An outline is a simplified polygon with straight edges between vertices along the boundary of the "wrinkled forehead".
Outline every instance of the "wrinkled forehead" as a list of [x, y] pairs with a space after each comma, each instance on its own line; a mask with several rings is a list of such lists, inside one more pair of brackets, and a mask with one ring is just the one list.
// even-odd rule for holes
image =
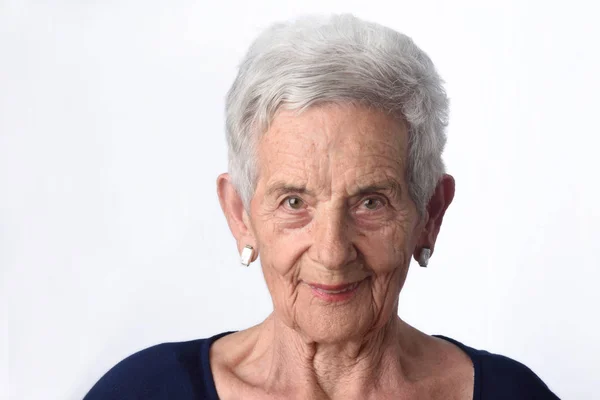
[[406, 123], [379, 110], [358, 106], [342, 106], [330, 104], [307, 109], [301, 113], [285, 110], [278, 113], [274, 119], [269, 129], [260, 140], [258, 148], [258, 160], [259, 182], [267, 182], [273, 179], [282, 180], [290, 179], [308, 181], [317, 184], [324, 180], [336, 180], [343, 176], [345, 180], [352, 179], [363, 181], [371, 179], [394, 178], [401, 184], [404, 180], [408, 150], [408, 135]]

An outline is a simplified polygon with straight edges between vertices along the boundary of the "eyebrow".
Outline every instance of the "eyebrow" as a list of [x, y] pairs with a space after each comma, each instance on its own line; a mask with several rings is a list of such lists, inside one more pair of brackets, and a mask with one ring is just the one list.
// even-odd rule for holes
[[[350, 197], [378, 192], [389, 192], [395, 197], [400, 198], [402, 191], [400, 184], [393, 180], [389, 180], [383, 182], [361, 186], [359, 184], [359, 189], [355, 193], [351, 193]], [[280, 181], [275, 183], [268, 188], [266, 192], [266, 196], [276, 195], [278, 197], [284, 194], [292, 193], [299, 194], [307, 194], [313, 197], [314, 192], [306, 188], [306, 185], [297, 185], [289, 184]]]
[[298, 185], [298, 186], [290, 184], [285, 183], [280, 181], [273, 184], [266, 192], [266, 196], [270, 196], [275, 195], [278, 197], [283, 194], [292, 193], [313, 195], [312, 191], [307, 189], [305, 185]]
[[365, 186], [359, 186], [359, 190], [350, 196], [361, 195], [378, 192], [387, 192], [391, 193], [395, 197], [400, 198], [402, 191], [401, 187], [399, 183], [393, 180], [390, 180], [379, 183], [372, 184]]

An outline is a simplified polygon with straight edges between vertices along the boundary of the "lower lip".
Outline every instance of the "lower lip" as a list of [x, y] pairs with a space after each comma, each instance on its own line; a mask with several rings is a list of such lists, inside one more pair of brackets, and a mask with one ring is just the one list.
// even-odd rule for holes
[[327, 292], [317, 288], [309, 285], [313, 294], [317, 297], [323, 300], [330, 302], [339, 302], [346, 301], [354, 297], [359, 288], [363, 281], [359, 281], [353, 288], [349, 290], [338, 293]]

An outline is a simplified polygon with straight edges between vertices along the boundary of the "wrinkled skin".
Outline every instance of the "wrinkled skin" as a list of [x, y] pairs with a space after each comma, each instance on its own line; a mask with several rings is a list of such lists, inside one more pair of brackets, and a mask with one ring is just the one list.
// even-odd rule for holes
[[[229, 373], [215, 373], [225, 381], [237, 379], [239, 386], [261, 387], [268, 393], [329, 398], [349, 396], [374, 396], [378, 393], [418, 393], [414, 387], [400, 386], [403, 379], [414, 380], [429, 358], [435, 359], [435, 354], [419, 357], [408, 356], [427, 343], [432, 349], [437, 345], [441, 354], [460, 358], [456, 351], [407, 325], [397, 316], [399, 295], [407, 275], [411, 256], [417, 257], [422, 247], [433, 249], [444, 213], [454, 195], [454, 181], [448, 174], [440, 181], [424, 215], [420, 215], [410, 196], [406, 179], [408, 133], [406, 124], [380, 111], [361, 106], [328, 104], [313, 107], [299, 114], [285, 110], [278, 113], [269, 129], [261, 138], [258, 148], [258, 182], [249, 209], [245, 210], [227, 174], [219, 176], [218, 187], [220, 201], [240, 250], [250, 244], [260, 254], [263, 271], [274, 305], [273, 314], [261, 325], [222, 339], [223, 343], [229, 343], [229, 351], [215, 343], [215, 368], [223, 367]], [[355, 294], [347, 301], [332, 302], [316, 296], [309, 284], [339, 285], [360, 282]], [[219, 351], [243, 352], [232, 365], [219, 364]], [[291, 383], [284, 382], [292, 370], [295, 376], [304, 377], [304, 385], [296, 391]], [[252, 343], [252, 349], [244, 348], [241, 342]], [[379, 380], [394, 382], [386, 387]], [[255, 371], [258, 365], [269, 372]]]
[[[251, 223], [260, 251], [264, 274], [272, 296], [276, 312], [286, 323], [316, 341], [334, 342], [358, 338], [382, 327], [396, 310], [399, 292], [406, 276], [412, 251], [421, 228], [415, 205], [410, 199], [404, 177], [406, 154], [406, 127], [379, 115], [342, 108], [330, 108], [309, 110], [301, 119], [294, 118], [292, 113], [281, 113], [259, 145], [260, 177], [251, 207]], [[347, 304], [333, 306], [317, 299], [305, 282], [336, 284], [365, 280], [356, 296]], [[274, 191], [282, 184], [306, 189], [306, 194], [288, 190]], [[285, 199], [291, 196], [300, 204], [300, 209], [293, 209]], [[373, 186], [390, 186], [382, 190], [360, 191]]]

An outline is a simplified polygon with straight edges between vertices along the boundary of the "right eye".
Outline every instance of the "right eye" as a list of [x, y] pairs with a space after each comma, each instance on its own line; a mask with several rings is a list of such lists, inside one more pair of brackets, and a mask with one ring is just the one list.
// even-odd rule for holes
[[284, 205], [285, 205], [291, 209], [295, 210], [299, 210], [303, 208], [304, 204], [303, 200], [298, 197], [292, 196], [291, 197], [287, 197], [284, 201]]

